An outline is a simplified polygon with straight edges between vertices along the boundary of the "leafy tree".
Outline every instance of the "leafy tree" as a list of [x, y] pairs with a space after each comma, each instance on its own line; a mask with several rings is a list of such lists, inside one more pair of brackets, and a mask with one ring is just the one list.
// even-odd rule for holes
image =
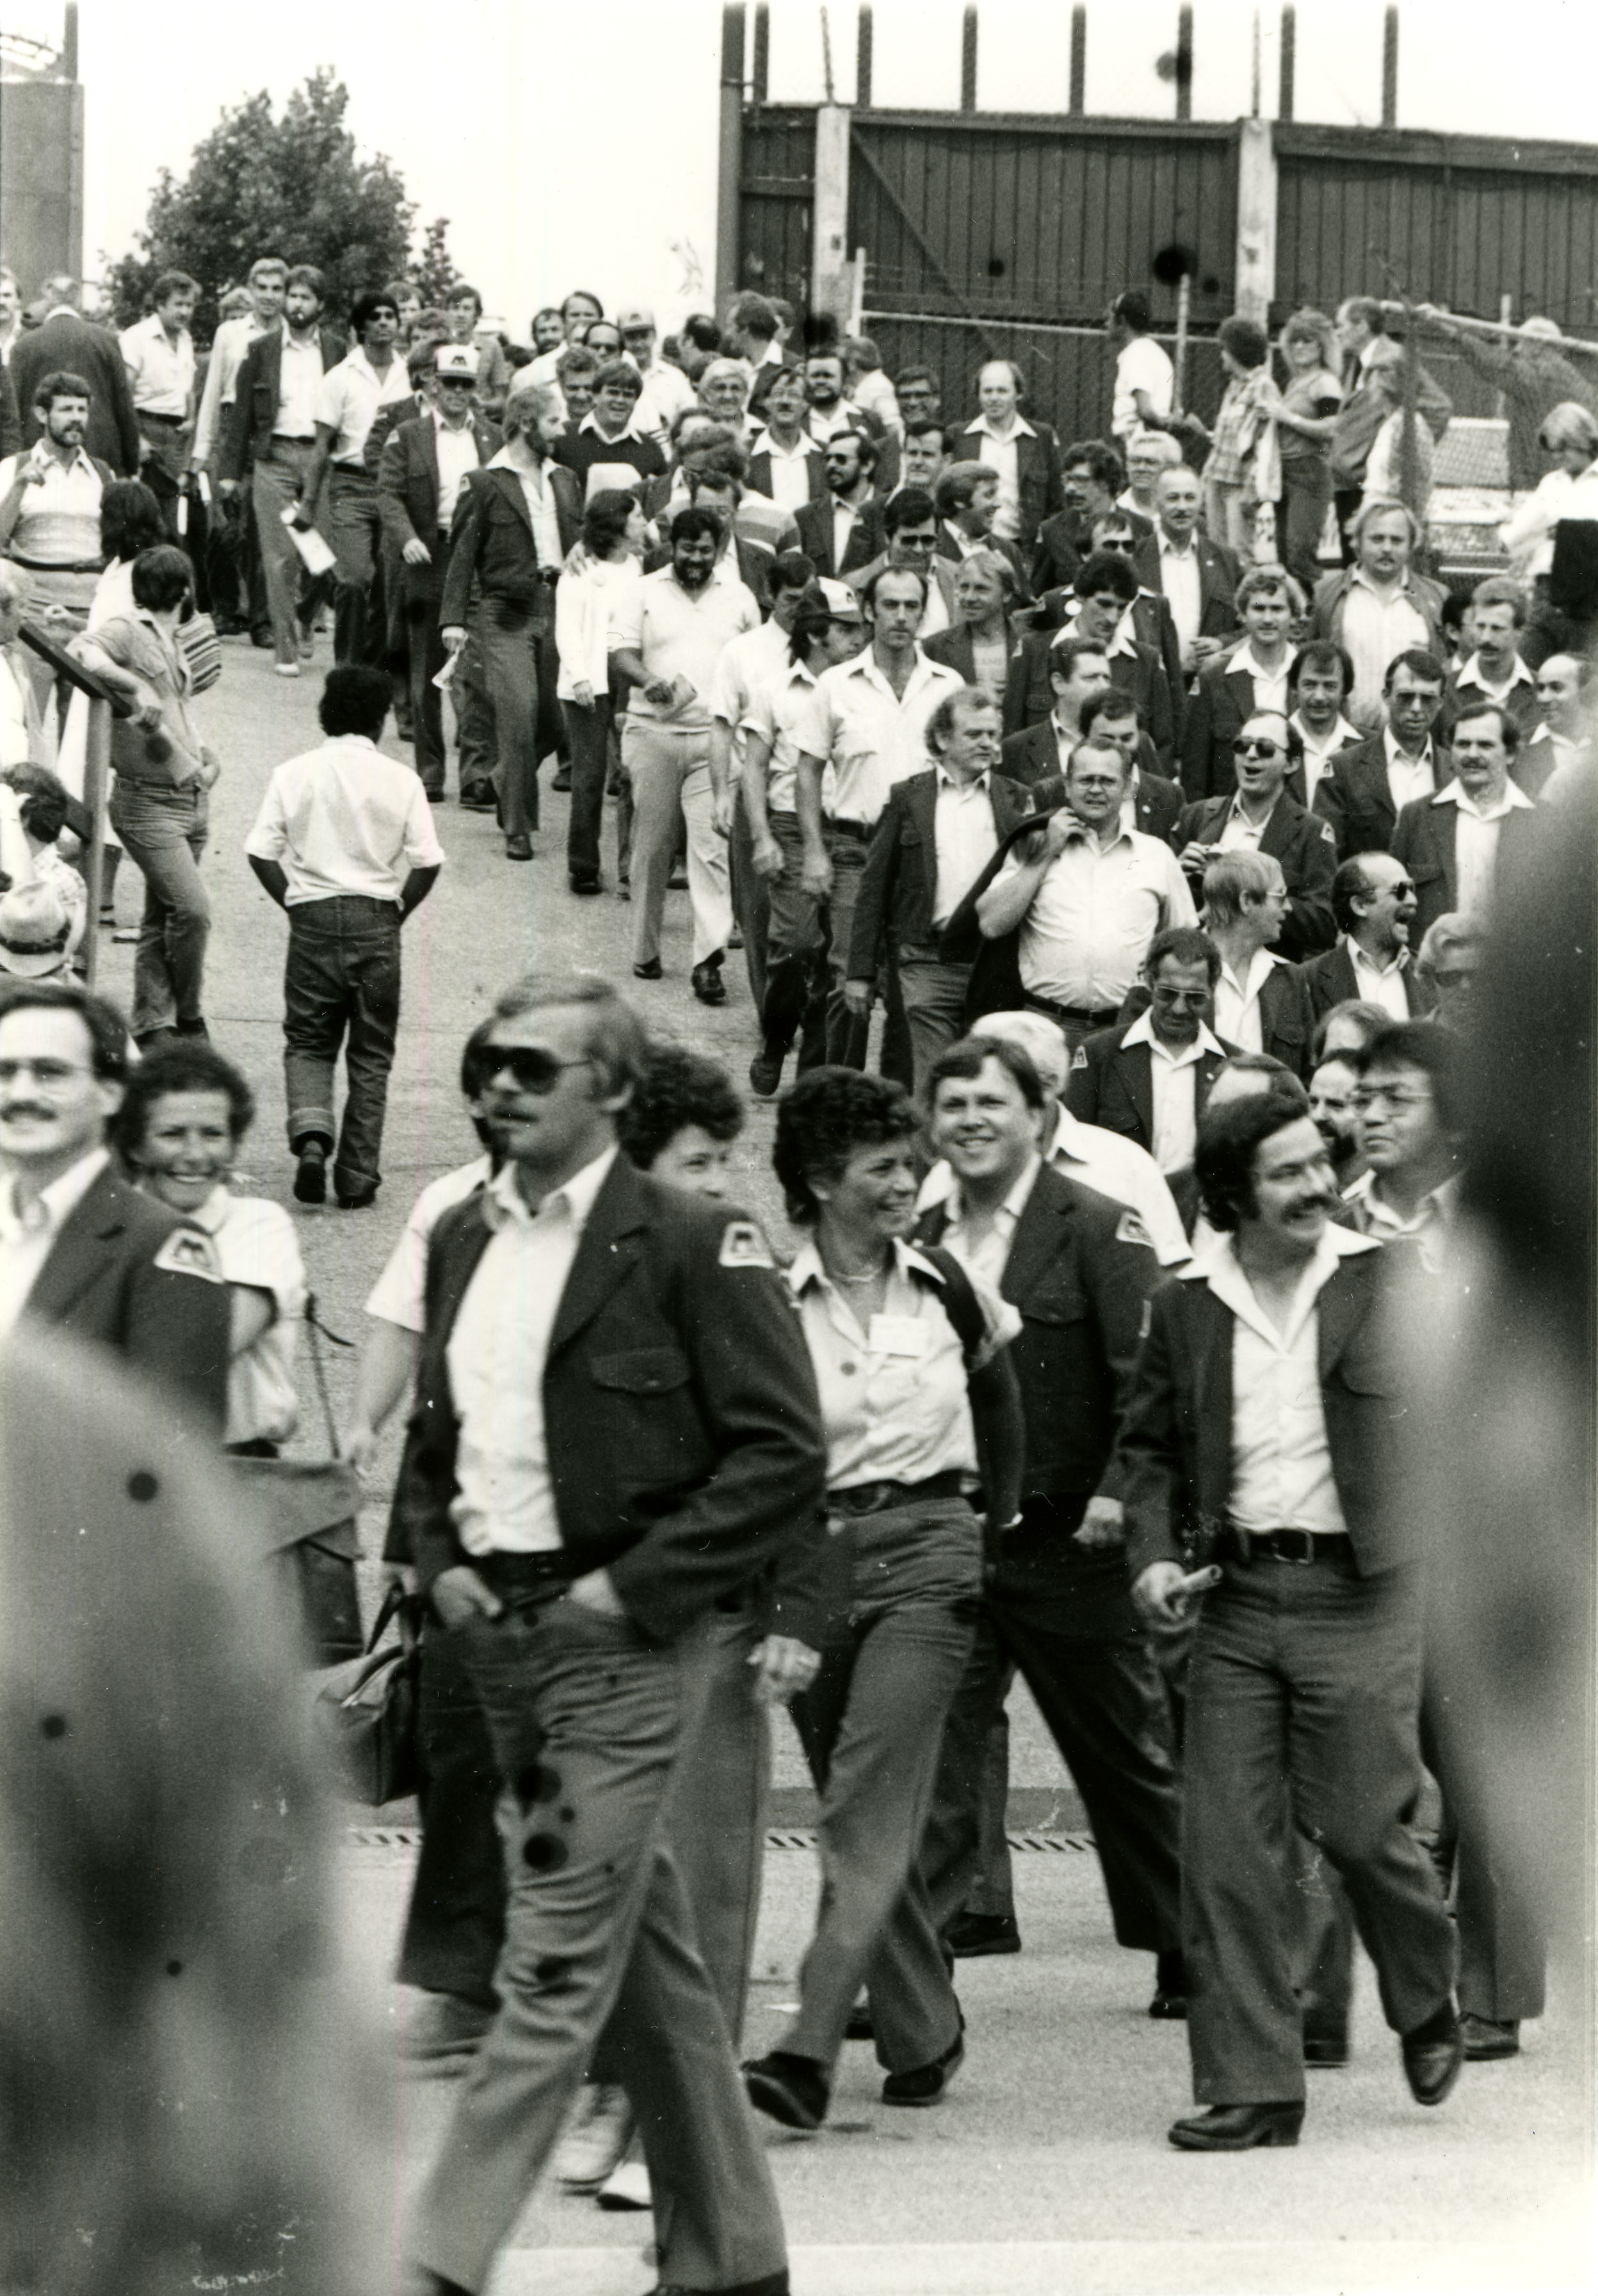
[[383, 156], [362, 157], [345, 122], [349, 91], [324, 67], [291, 95], [279, 119], [264, 90], [225, 111], [216, 129], [196, 147], [183, 182], [163, 168], [151, 199], [146, 227], [136, 236], [136, 250], [112, 266], [109, 277], [119, 324], [129, 324], [147, 309], [153, 280], [167, 267], [185, 270], [200, 280], [203, 292], [197, 332], [208, 336], [216, 318], [216, 299], [227, 286], [245, 281], [251, 262], [265, 253], [317, 266], [325, 275], [330, 307], [342, 310], [358, 293], [407, 273], [415, 210], [393, 163]]
[[424, 308], [442, 308], [449, 289], [464, 277], [457, 269], [447, 246], [448, 217], [435, 218], [427, 227], [424, 240], [422, 254], [411, 275]]

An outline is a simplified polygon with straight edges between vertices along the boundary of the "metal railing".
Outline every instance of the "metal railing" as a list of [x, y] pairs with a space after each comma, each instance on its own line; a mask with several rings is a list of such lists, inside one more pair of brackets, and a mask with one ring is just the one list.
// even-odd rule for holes
[[85, 985], [93, 990], [96, 978], [100, 911], [103, 886], [111, 717], [131, 718], [131, 706], [115, 700], [102, 682], [32, 625], [23, 621], [18, 633], [23, 644], [49, 664], [56, 677], [84, 694], [89, 702], [83, 803], [90, 827], [86, 871], [88, 928], [82, 941]]

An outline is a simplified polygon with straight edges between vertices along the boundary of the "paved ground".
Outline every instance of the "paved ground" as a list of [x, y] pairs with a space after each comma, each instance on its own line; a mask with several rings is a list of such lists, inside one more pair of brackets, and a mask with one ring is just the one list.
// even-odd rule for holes
[[[1091, 1853], [1067, 1847], [1016, 1857], [1024, 1956], [964, 1966], [960, 1982], [971, 2028], [968, 2062], [945, 2106], [924, 2115], [882, 2109], [868, 2049], [847, 2053], [836, 2118], [818, 2139], [773, 2137], [772, 2152], [795, 2251], [795, 2296], [1332, 2296], [1332, 2292], [1568, 2289], [1590, 2286], [1592, 2070], [1581, 1983], [1556, 1973], [1548, 2015], [1517, 2062], [1470, 2070], [1447, 2107], [1428, 2115], [1411, 2104], [1365, 1970], [1353, 2066], [1314, 2078], [1306, 2138], [1298, 2150], [1199, 2161], [1168, 2150], [1164, 2127], [1189, 2101], [1182, 2031], [1146, 2019], [1149, 1963], [1114, 1948]], [[405, 1016], [378, 1209], [367, 1214], [297, 1213], [307, 1264], [334, 1330], [358, 1334], [362, 1298], [416, 1188], [474, 1151], [454, 1083], [460, 1042], [499, 985], [529, 963], [597, 969], [626, 980], [625, 908], [566, 893], [557, 798], [531, 869], [505, 863], [491, 820], [439, 808], [449, 866], [432, 899], [407, 931]], [[261, 1110], [243, 1160], [251, 1188], [289, 1202], [280, 1066], [282, 921], [250, 876], [241, 848], [272, 763], [313, 743], [319, 676], [278, 681], [266, 655], [230, 642], [223, 680], [201, 709], [224, 763], [207, 871], [217, 914], [209, 1009], [215, 1040], [247, 1068]], [[558, 2197], [534, 2202], [496, 2284], [496, 2296], [634, 2296], [650, 2286], [643, 2223]], [[747, 2039], [757, 2048], [773, 2040], [812, 1915], [814, 1857], [802, 1847], [770, 1855]], [[399, 1997], [388, 1986], [411, 1851], [368, 1831], [345, 1847], [342, 1866], [352, 1953], [391, 2015]], [[652, 1023], [724, 1056], [740, 1075], [752, 1045], [747, 987], [729, 964], [730, 1004], [708, 1014], [688, 995], [687, 897], [670, 901], [663, 984], [639, 992]], [[1067, 1784], [1027, 1702], [1016, 1702], [1013, 1773], [1034, 1823]], [[404, 2094], [396, 2198], [414, 2181], [448, 2111], [449, 2084], [417, 2080]], [[756, 1107], [738, 1156], [745, 1197], [782, 1233], [768, 1167], [770, 1114]], [[366, 1527], [375, 1546], [397, 1442], [390, 1436]], [[106, 986], [126, 991], [131, 951], [108, 950]], [[778, 1783], [797, 1789], [802, 1769], [790, 1739], [779, 1754]]]

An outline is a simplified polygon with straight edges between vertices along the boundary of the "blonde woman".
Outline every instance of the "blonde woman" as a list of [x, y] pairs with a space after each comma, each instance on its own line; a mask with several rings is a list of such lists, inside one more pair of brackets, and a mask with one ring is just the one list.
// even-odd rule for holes
[[1278, 557], [1310, 594], [1320, 577], [1319, 547], [1332, 496], [1330, 460], [1332, 434], [1343, 397], [1337, 342], [1330, 321], [1320, 311], [1306, 308], [1293, 314], [1283, 327], [1278, 348], [1289, 378], [1285, 390], [1272, 381], [1262, 389], [1262, 405], [1276, 423], [1282, 490], [1276, 512]]

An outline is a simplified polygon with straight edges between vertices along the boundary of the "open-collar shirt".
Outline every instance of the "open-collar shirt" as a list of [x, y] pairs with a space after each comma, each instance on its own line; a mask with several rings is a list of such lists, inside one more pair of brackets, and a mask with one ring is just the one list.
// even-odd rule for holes
[[42, 1190], [25, 1211], [19, 1209], [14, 1175], [0, 1179], [0, 1336], [12, 1331], [64, 1223], [110, 1164], [109, 1151], [102, 1147], [90, 1151]]
[[1208, 1026], [1203, 1022], [1191, 1046], [1169, 1047], [1155, 1035], [1151, 1010], [1147, 1010], [1127, 1029], [1123, 1046], [1146, 1045], [1149, 1047], [1152, 1095], [1152, 1155], [1161, 1172], [1167, 1175], [1187, 1169], [1193, 1164], [1197, 1131], [1197, 1070], [1206, 1054], [1224, 1059], [1224, 1049]]

